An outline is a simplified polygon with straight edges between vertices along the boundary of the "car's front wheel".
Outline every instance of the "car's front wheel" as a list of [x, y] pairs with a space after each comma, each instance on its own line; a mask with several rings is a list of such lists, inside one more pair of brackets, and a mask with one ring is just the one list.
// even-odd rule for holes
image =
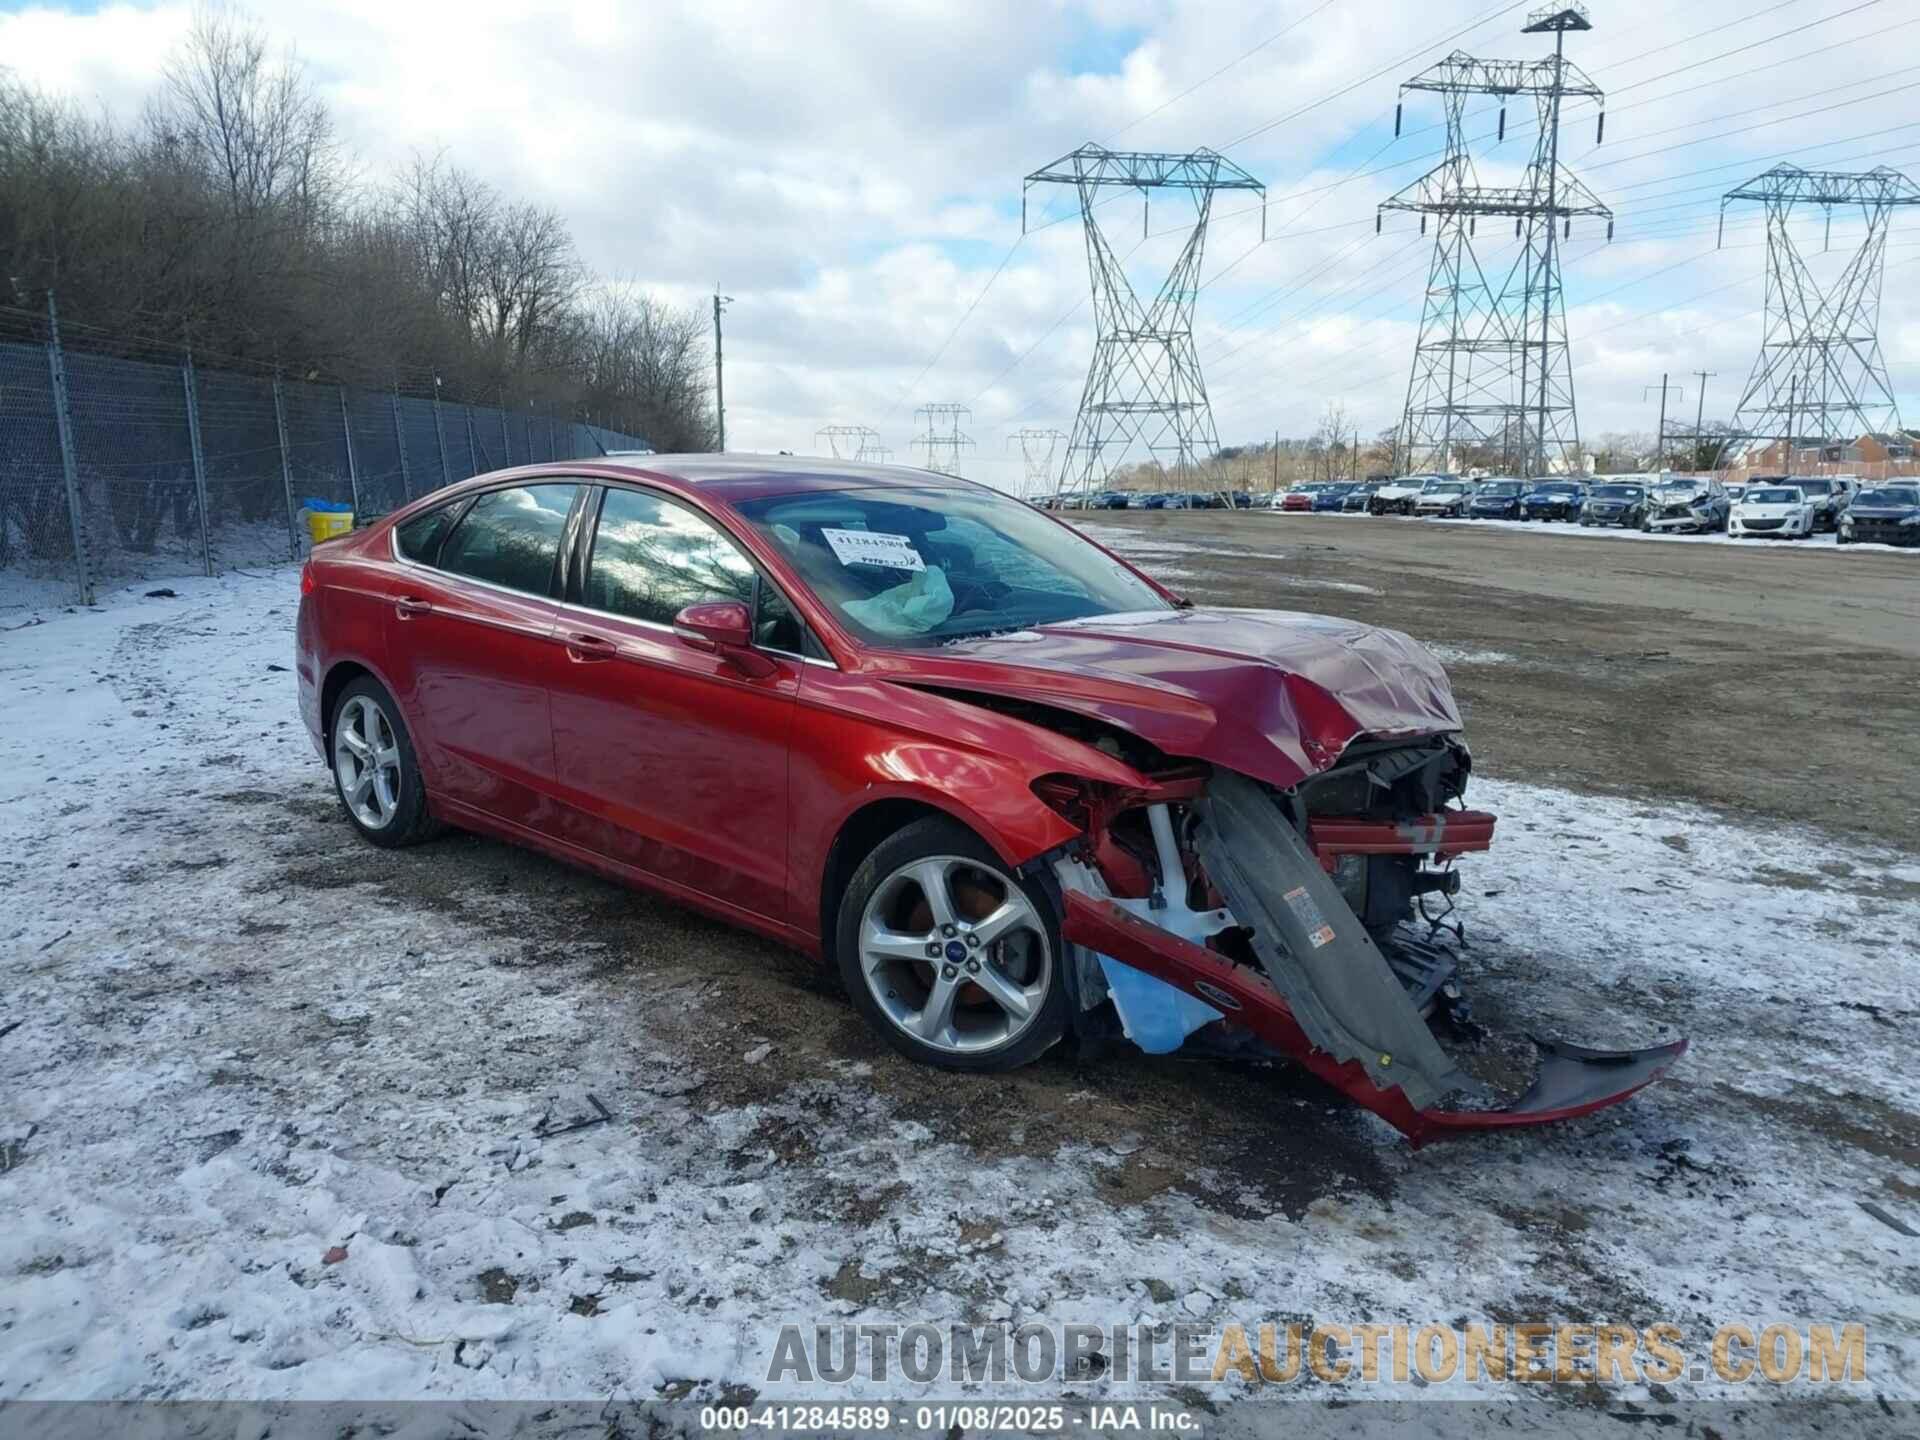
[[338, 795], [351, 823], [362, 837], [381, 847], [399, 847], [429, 839], [442, 828], [428, 813], [424, 786], [412, 743], [397, 706], [382, 684], [364, 675], [348, 684], [336, 701], [329, 731], [332, 769]]
[[1056, 903], [1044, 886], [1009, 873], [991, 849], [968, 829], [947, 818], [928, 818], [907, 826], [879, 845], [856, 870], [839, 904], [834, 945], [842, 978], [857, 1008], [893, 1047], [915, 1061], [950, 1069], [993, 1072], [1011, 1069], [1035, 1059], [1060, 1038], [1069, 1022], [1063, 951]]

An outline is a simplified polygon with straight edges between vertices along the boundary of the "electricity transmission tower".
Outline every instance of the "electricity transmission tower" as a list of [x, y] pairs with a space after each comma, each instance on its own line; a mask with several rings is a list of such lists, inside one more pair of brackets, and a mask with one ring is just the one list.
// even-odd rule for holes
[[970, 419], [971, 413], [967, 406], [948, 403], [922, 405], [915, 412], [916, 420], [925, 419], [926, 429], [913, 440], [913, 447], [924, 449], [927, 469], [940, 473], [958, 477], [961, 473], [959, 466], [962, 451], [974, 447], [975, 441], [959, 429], [963, 419]]
[[1018, 445], [1024, 464], [1024, 475], [1018, 498], [1026, 499], [1049, 493], [1053, 486], [1056, 453], [1061, 442], [1069, 438], [1058, 429], [1024, 428], [1007, 436], [1008, 448]]
[[816, 432], [816, 446], [824, 438], [833, 458], [865, 460], [872, 458], [874, 448], [882, 448], [877, 430], [864, 425], [850, 424], [834, 424], [823, 427]]
[[[1759, 202], [1767, 208], [1767, 265], [1762, 346], [1732, 421], [1736, 440], [1723, 451], [1723, 463], [1736, 451], [1750, 452], [1758, 441], [1784, 440], [1787, 468], [1791, 469], [1793, 445], [1802, 440], [1848, 443], [1862, 435], [1898, 429], [1898, 412], [1877, 332], [1887, 235], [1893, 210], [1920, 203], [1920, 186], [1887, 166], [1863, 173], [1811, 172], [1781, 164], [1726, 193], [1722, 203], [1722, 232], [1727, 205], [1737, 201]], [[1857, 206], [1866, 223], [1866, 234], [1837, 280], [1826, 290], [1814, 279], [1788, 228], [1792, 213], [1798, 205], [1821, 207], [1830, 244], [1833, 208]]]
[[[1025, 227], [1025, 192], [1037, 183], [1074, 186], [1083, 220], [1096, 325], [1096, 345], [1065, 457], [1063, 488], [1087, 492], [1099, 487], [1136, 440], [1189, 488], [1197, 488], [1199, 468], [1220, 448], [1193, 336], [1193, 320], [1206, 234], [1214, 196], [1220, 190], [1250, 190], [1261, 194], [1263, 240], [1265, 187], [1246, 172], [1208, 148], [1182, 154], [1112, 151], [1091, 143], [1024, 177], [1023, 234]], [[1135, 293], [1095, 214], [1103, 189], [1138, 189], [1147, 207], [1152, 189], [1184, 190], [1194, 207], [1193, 226], [1166, 278], [1147, 305]]]
[[[1527, 475], [1546, 473], [1555, 450], [1572, 469], [1578, 466], [1579, 441], [1558, 249], [1576, 215], [1606, 219], [1612, 236], [1612, 212], [1558, 160], [1561, 106], [1568, 97], [1604, 101], [1602, 90], [1564, 56], [1565, 33], [1592, 29], [1582, 6], [1565, 3], [1533, 12], [1521, 33], [1554, 33], [1555, 53], [1538, 61], [1482, 60], [1457, 51], [1401, 85], [1401, 94], [1422, 90], [1440, 95], [1446, 116], [1446, 156], [1437, 167], [1381, 204], [1377, 231], [1386, 211], [1405, 211], [1436, 218], [1436, 238], [1401, 429], [1404, 468], [1450, 470], [1464, 447], [1501, 450], [1506, 467]], [[1537, 108], [1537, 132], [1531, 157], [1518, 185], [1489, 186], [1479, 183], [1463, 128], [1470, 96], [1500, 96], [1498, 139], [1505, 139], [1507, 99], [1531, 95]], [[1478, 220], [1509, 218], [1522, 245], [1498, 287], [1490, 284], [1473, 246]]]

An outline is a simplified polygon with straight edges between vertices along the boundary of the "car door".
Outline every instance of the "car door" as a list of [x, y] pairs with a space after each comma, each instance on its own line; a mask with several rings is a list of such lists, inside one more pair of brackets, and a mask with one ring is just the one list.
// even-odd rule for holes
[[[648, 488], [605, 488], [579, 546], [584, 563], [557, 632], [567, 658], [553, 685], [552, 726], [566, 838], [668, 883], [755, 915], [787, 921], [787, 765], [789, 734], [806, 641], [797, 617], [729, 535], [694, 508]], [[754, 610], [756, 638], [770, 664], [766, 674], [749, 674], [726, 656], [691, 646], [674, 633], [673, 618], [687, 605], [710, 600], [740, 600]]]
[[557, 600], [561, 556], [568, 548], [576, 504], [586, 487], [573, 480], [502, 486], [446, 508], [444, 525], [433, 525], [430, 512], [397, 529], [394, 540], [400, 580], [388, 625], [389, 678], [413, 732], [431, 794], [540, 833], [554, 833], [557, 810], [549, 700], [549, 677], [566, 659], [554, 635], [560, 612]]

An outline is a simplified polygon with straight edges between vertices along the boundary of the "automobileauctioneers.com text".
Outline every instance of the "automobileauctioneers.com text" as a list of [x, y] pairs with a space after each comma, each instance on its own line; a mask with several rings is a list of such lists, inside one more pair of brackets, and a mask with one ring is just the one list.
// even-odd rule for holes
[[1676, 1323], [1636, 1327], [1617, 1323], [1359, 1324], [1270, 1322], [1261, 1324], [1069, 1325], [789, 1324], [779, 1330], [766, 1374], [768, 1384], [833, 1386], [853, 1381], [1046, 1385], [1103, 1377], [1112, 1381], [1204, 1385], [1235, 1380], [1257, 1383], [1325, 1382], [1521, 1384], [1669, 1385], [1688, 1382], [1775, 1385], [1863, 1382], [1868, 1376], [1864, 1325], [1727, 1322], [1707, 1335], [1690, 1336]]

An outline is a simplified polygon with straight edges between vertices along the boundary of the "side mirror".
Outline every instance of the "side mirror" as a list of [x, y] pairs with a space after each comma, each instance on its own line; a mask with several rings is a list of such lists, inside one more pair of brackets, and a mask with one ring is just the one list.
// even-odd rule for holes
[[692, 648], [718, 655], [735, 668], [751, 676], [770, 675], [777, 667], [771, 660], [754, 649], [750, 612], [744, 603], [737, 601], [713, 601], [693, 604], [682, 609], [675, 617], [674, 632], [682, 642]]

